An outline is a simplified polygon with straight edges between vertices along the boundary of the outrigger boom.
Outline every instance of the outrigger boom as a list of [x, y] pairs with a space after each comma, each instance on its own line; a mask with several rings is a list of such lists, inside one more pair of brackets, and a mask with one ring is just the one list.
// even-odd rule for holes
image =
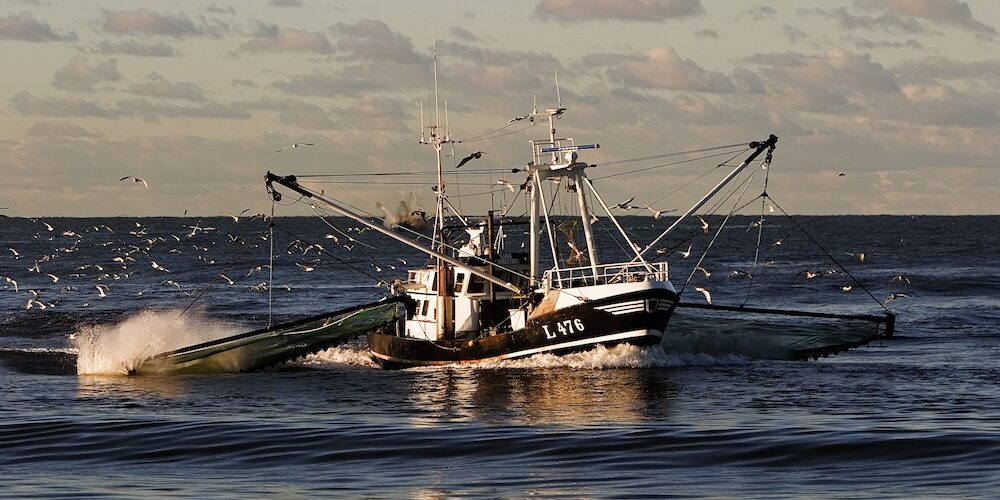
[[422, 252], [437, 258], [449, 264], [467, 271], [518, 294], [525, 292], [520, 287], [463, 263], [459, 260], [423, 246], [413, 241], [398, 235], [379, 225], [369, 222], [365, 218], [342, 206], [335, 201], [300, 185], [294, 175], [280, 176], [268, 171], [266, 175], [266, 184], [271, 192], [280, 200], [280, 195], [272, 190], [271, 185], [275, 182], [304, 196], [321, 202], [335, 212], [364, 225], [369, 228], [396, 240]]

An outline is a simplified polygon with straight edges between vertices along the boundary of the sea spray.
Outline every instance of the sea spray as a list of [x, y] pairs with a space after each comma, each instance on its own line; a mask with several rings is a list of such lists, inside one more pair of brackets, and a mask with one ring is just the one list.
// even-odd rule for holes
[[73, 341], [79, 352], [77, 363], [77, 374], [129, 374], [149, 358], [161, 353], [235, 334], [242, 330], [239, 326], [208, 318], [198, 313], [190, 312], [182, 316], [178, 310], [161, 311], [143, 311], [116, 324], [89, 326], [76, 331]]
[[320, 369], [334, 365], [347, 365], [371, 368], [375, 368], [378, 366], [372, 360], [366, 339], [359, 338], [350, 341], [344, 344], [321, 351], [307, 356], [299, 361], [303, 364], [311, 367]]

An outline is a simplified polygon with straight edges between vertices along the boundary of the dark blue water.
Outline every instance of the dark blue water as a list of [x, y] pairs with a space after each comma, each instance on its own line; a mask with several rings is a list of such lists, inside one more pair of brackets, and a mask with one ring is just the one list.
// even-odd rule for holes
[[[226, 219], [44, 219], [53, 229], [26, 219], [0, 219], [0, 275], [17, 281], [19, 291], [0, 277], [0, 477], [4, 496], [233, 497], [267, 494], [278, 496], [499, 497], [778, 496], [994, 496], [1000, 484], [1000, 252], [1000, 217], [799, 217], [795, 219], [846, 269], [839, 269], [785, 218], [765, 226], [760, 258], [754, 267], [755, 231], [746, 231], [749, 218], [736, 218], [703, 264], [713, 275], [696, 274], [683, 299], [702, 302], [695, 285], [710, 290], [716, 303], [865, 313], [880, 313], [881, 307], [846, 275], [853, 274], [879, 301], [896, 292], [909, 296], [886, 303], [899, 317], [896, 337], [814, 362], [780, 360], [792, 327], [764, 323], [746, 331], [720, 331], [708, 352], [624, 348], [477, 367], [379, 371], [369, 363], [361, 341], [264, 373], [161, 377], [115, 376], [116, 367], [159, 347], [263, 326], [268, 321], [269, 293], [257, 285], [269, 282], [273, 319], [287, 319], [379, 298], [378, 280], [403, 277], [406, 267], [423, 262], [419, 254], [367, 233], [347, 232], [362, 243], [322, 238], [333, 231], [317, 219], [280, 219], [272, 239], [262, 240], [264, 222]], [[674, 283], [683, 284], [709, 239], [696, 226], [664, 243]], [[656, 234], [649, 218], [630, 218], [625, 225], [642, 241]], [[286, 248], [295, 237], [322, 244], [329, 255]], [[703, 321], [695, 310], [681, 310], [677, 324]], [[272, 241], [275, 249], [274, 275], [251, 269], [268, 264]], [[801, 271], [839, 271], [806, 281]], [[819, 331], [823, 326], [798, 323], [794, 333]], [[221, 271], [235, 281], [206, 287]], [[524, 235], [510, 234], [507, 246], [517, 248]], [[690, 245], [695, 249], [687, 260], [675, 252]], [[188, 237], [195, 225], [217, 228]], [[731, 271], [752, 271], [753, 283]], [[113, 257], [133, 257], [123, 267]], [[864, 263], [847, 254], [865, 252]], [[305, 273], [295, 262], [316, 268]]]

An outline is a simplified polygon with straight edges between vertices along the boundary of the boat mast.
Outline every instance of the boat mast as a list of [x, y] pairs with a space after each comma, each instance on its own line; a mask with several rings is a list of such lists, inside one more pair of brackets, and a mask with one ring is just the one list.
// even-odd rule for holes
[[[432, 240], [432, 245], [436, 244], [439, 253], [444, 255], [447, 251], [447, 245], [445, 231], [445, 186], [441, 151], [444, 144], [450, 142], [447, 126], [442, 130], [440, 116], [436, 42], [436, 37], [433, 43], [433, 59], [435, 114], [435, 122], [431, 134], [431, 145], [435, 148], [437, 169], [437, 185], [436, 222]], [[447, 261], [439, 257], [437, 261], [436, 285], [437, 291], [436, 323], [438, 339], [448, 339], [453, 337], [454, 328], [453, 319], [453, 303], [451, 289], [451, 274], [449, 270]]]

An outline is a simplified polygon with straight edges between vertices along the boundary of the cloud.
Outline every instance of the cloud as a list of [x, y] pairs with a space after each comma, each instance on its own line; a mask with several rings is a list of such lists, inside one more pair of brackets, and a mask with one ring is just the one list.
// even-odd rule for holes
[[131, 85], [128, 90], [131, 93], [142, 96], [148, 97], [172, 99], [185, 100], [196, 102], [207, 101], [203, 90], [197, 85], [191, 82], [178, 82], [176, 83], [168, 81], [159, 74], [154, 72], [147, 76], [148, 81]]
[[708, 39], [719, 39], [720, 37], [719, 33], [715, 29], [704, 28], [706, 29], [699, 30], [693, 33], [696, 37]]
[[916, 60], [905, 61], [893, 68], [894, 72], [912, 79], [927, 81], [940, 80], [961, 80], [965, 79], [986, 81], [1000, 84], [1000, 59], [996, 59], [980, 61], [960, 61], [938, 56], [934, 56]]
[[769, 97], [782, 108], [812, 111], [844, 113], [854, 108], [899, 92], [899, 86], [894, 75], [866, 54], [856, 54], [843, 49], [832, 49], [822, 55], [810, 55], [791, 53], [756, 54], [746, 58], [742, 62], [765, 67], [760, 73], [766, 80]]
[[220, 14], [237, 15], [234, 7], [230, 6], [226, 7], [222, 7], [214, 3], [212, 3], [206, 8], [206, 12], [216, 14]]
[[233, 103], [237, 106], [247, 109], [277, 112], [279, 121], [298, 128], [312, 130], [329, 130], [337, 128], [337, 124], [330, 118], [331, 113], [315, 105], [294, 99], [285, 99], [279, 100], [268, 97], [264, 97], [256, 101], [248, 101]]
[[31, 137], [49, 137], [86, 138], [93, 138], [104, 137], [100, 132], [90, 132], [83, 128], [66, 121], [43, 121], [35, 124], [27, 130], [27, 135]]
[[303, 7], [303, 0], [269, 0], [267, 4], [271, 6], [282, 7]]
[[197, 26], [194, 21], [185, 14], [160, 14], [143, 8], [130, 11], [104, 11], [103, 30], [108, 33], [120, 35], [141, 35], [164, 36], [176, 38], [198, 37], [219, 38], [228, 30], [221, 24], [217, 23], [210, 25], [203, 18]]
[[233, 78], [230, 84], [234, 87], [253, 88], [257, 88], [257, 84], [251, 80], [247, 79], [237, 79]]
[[469, 42], [475, 42], [480, 41], [480, 38], [473, 33], [461, 27], [457, 26], [452, 26], [450, 30], [451, 35], [457, 39], [462, 40]]
[[0, 18], [0, 39], [16, 40], [29, 42], [72, 41], [76, 41], [77, 37], [75, 33], [70, 33], [66, 35], [61, 35], [57, 33], [46, 23], [36, 20], [30, 12], [23, 12], [19, 14]]
[[52, 83], [54, 87], [65, 90], [82, 91], [93, 91], [95, 85], [101, 82], [121, 80], [121, 76], [117, 69], [117, 59], [112, 59], [98, 63], [92, 67], [87, 60], [80, 56], [74, 56], [67, 64], [58, 69], [53, 76]]
[[660, 47], [649, 50], [641, 56], [628, 60], [612, 72], [613, 76], [627, 84], [648, 88], [720, 93], [735, 91], [733, 83], [722, 73], [705, 70], [692, 60], [681, 58], [673, 47]]
[[89, 52], [107, 55], [127, 55], [139, 57], [177, 57], [181, 55], [180, 51], [173, 47], [162, 43], [145, 43], [134, 40], [129, 40], [117, 42], [112, 42], [108, 40], [103, 40], [86, 50]]
[[863, 38], [855, 38], [854, 43], [855, 47], [861, 50], [868, 50], [884, 48], [923, 50], [924, 46], [915, 39], [908, 39], [903, 42], [881, 40], [883, 41], [876, 41]]
[[53, 97], [37, 98], [28, 91], [23, 91], [14, 95], [10, 100], [11, 106], [20, 113], [24, 115], [34, 115], [60, 117], [96, 117], [113, 118], [117, 116], [116, 112], [92, 101], [86, 101], [75, 98], [57, 98]]
[[268, 86], [292, 95], [324, 97], [331, 98], [352, 97], [364, 94], [407, 90], [407, 86], [421, 88], [426, 82], [425, 67], [408, 64], [402, 64], [390, 61], [385, 62], [369, 61], [362, 63], [345, 66], [334, 73], [314, 73], [289, 76], [286, 80], [273, 82]]
[[743, 12], [743, 17], [748, 17], [754, 21], [758, 21], [778, 15], [777, 14], [777, 10], [773, 7], [765, 5], [756, 5], [749, 9]]
[[99, 117], [104, 118], [137, 117], [154, 122], [162, 118], [246, 119], [252, 118], [246, 110], [232, 104], [222, 104], [208, 101], [192, 105], [180, 105], [155, 103], [143, 98], [128, 99], [119, 101], [113, 106], [104, 105], [91, 101], [86, 101], [76, 98], [36, 97], [28, 91], [22, 91], [12, 97], [9, 102], [13, 108], [24, 115], [31, 115], [61, 117]]
[[876, 17], [853, 14], [844, 7], [827, 10], [818, 8], [798, 10], [801, 15], [813, 15], [828, 18], [833, 18], [841, 28], [848, 30], [867, 30], [871, 31], [910, 34], [931, 34], [930, 30], [915, 20], [890, 13], [884, 13]]
[[910, 16], [924, 19], [939, 24], [956, 26], [971, 32], [982, 38], [991, 39], [998, 33], [995, 28], [975, 19], [967, 3], [957, 0], [856, 0], [857, 4], [863, 7], [890, 11], [903, 16]]
[[256, 32], [252, 39], [240, 45], [239, 50], [245, 52], [303, 52], [321, 54], [331, 54], [334, 49], [331, 43], [324, 34], [317, 32], [310, 32], [295, 28], [281, 28], [277, 25], [258, 22]]
[[330, 28], [339, 37], [337, 48], [350, 59], [368, 61], [374, 60], [381, 61], [392, 61], [405, 64], [414, 64], [423, 63], [428, 58], [418, 55], [415, 51], [412, 43], [408, 37], [392, 30], [383, 22], [378, 20], [361, 20], [353, 24], [338, 23]]
[[788, 39], [790, 43], [795, 44], [798, 42], [809, 38], [809, 35], [803, 30], [797, 27], [785, 24], [782, 28], [782, 34]]
[[705, 11], [699, 0], [543, 0], [536, 6], [535, 13], [544, 19], [566, 22], [576, 22], [606, 19], [614, 19], [632, 21], [660, 22], [672, 18], [680, 18], [703, 15]]
[[181, 117], [211, 119], [248, 119], [252, 117], [246, 110], [231, 104], [223, 104], [212, 102], [206, 102], [195, 105], [179, 105], [155, 103], [143, 98], [121, 100], [117, 104], [117, 111], [121, 115], [140, 117], [148, 121], [157, 121], [161, 118], [177, 118]]

